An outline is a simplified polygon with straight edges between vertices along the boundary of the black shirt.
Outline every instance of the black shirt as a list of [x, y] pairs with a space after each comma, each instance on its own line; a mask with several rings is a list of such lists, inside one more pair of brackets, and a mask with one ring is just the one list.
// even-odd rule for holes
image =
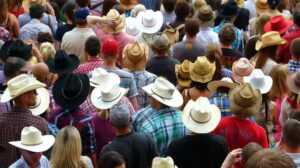
[[60, 26], [57, 28], [55, 36], [55, 40], [59, 41], [60, 43], [62, 40], [63, 36], [66, 32], [71, 31], [74, 27], [75, 29], [75, 25], [67, 24]]

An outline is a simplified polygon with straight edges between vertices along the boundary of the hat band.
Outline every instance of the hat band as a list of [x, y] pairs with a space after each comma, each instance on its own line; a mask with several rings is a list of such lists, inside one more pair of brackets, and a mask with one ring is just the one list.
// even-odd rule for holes
[[[156, 93], [155, 89], [154, 91], [152, 87], [151, 90], [153, 93], [154, 94], [163, 99], [167, 99], [168, 100], [172, 99], [172, 97], [168, 98], [170, 97], [164, 97], [160, 95], [157, 93]], [[173, 92], [174, 92], [174, 91], [173, 90]]]
[[36, 102], [38, 102], [33, 106], [29, 106], [30, 109], [38, 107], [41, 103], [41, 99], [38, 95], [36, 98]]
[[80, 80], [79, 79], [80, 85], [80, 89], [76, 95], [72, 97], [69, 97], [65, 95], [64, 88], [62, 88], [62, 93], [63, 97], [69, 100], [70, 100], [74, 99], [78, 97], [82, 91], [83, 87], [82, 81]]
[[113, 99], [107, 100], [103, 99], [103, 96], [101, 96], [98, 98], [105, 102], [111, 102], [117, 100], [121, 95], [121, 91], [119, 91], [119, 94], [115, 97]]
[[194, 121], [201, 124], [207, 123], [211, 118], [211, 115], [209, 116], [207, 120], [203, 121], [199, 121], [194, 118], [192, 114], [192, 113], [191, 111], [190, 116], [192, 119]]

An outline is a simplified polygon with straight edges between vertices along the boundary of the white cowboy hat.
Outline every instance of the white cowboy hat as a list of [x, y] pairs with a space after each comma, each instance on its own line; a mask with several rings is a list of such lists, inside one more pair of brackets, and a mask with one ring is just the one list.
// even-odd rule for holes
[[26, 150], [32, 152], [42, 152], [46, 151], [54, 144], [55, 140], [54, 136], [52, 135], [46, 135], [42, 136], [41, 131], [36, 128], [32, 126], [28, 127], [24, 127], [21, 133], [21, 141], [14, 141], [8, 142], [12, 145], [18, 148]]
[[185, 107], [183, 111], [182, 120], [184, 124], [187, 128], [193, 132], [198, 133], [202, 133], [202, 134], [211, 132], [212, 131], [216, 128], [221, 119], [221, 114], [220, 110], [216, 105], [210, 104], [208, 98], [204, 97], [199, 97], [196, 101], [190, 100]]
[[107, 86], [105, 85], [110, 84], [111, 81], [117, 81], [115, 82], [120, 83], [120, 79], [118, 75], [114, 73], [110, 73], [105, 70], [106, 69], [100, 68], [95, 68], [92, 72], [92, 77], [90, 79], [90, 86], [96, 87], [103, 86]]
[[142, 33], [139, 28], [137, 18], [133, 17], [126, 17], [125, 20], [125, 26], [124, 33], [125, 33], [132, 36], [136, 39], [138, 39], [141, 35]]
[[1, 97], [1, 102], [7, 102], [15, 98], [24, 93], [41, 88], [45, 87], [45, 84], [42, 83], [37, 80], [33, 77], [31, 77], [25, 74], [21, 74], [23, 75], [19, 75], [13, 78], [7, 82], [7, 87], [2, 96]]
[[153, 10], [145, 10], [147, 11], [142, 11], [138, 13], [137, 17], [136, 17], [138, 21], [139, 29], [144, 33], [152, 34], [158, 32], [161, 28], [163, 24], [163, 16], [161, 12], [159, 11], [154, 12]]
[[48, 89], [42, 88], [38, 88], [40, 89], [36, 89], [37, 93], [36, 100], [36, 105], [32, 106], [29, 106], [29, 110], [31, 111], [33, 115], [37, 116], [44, 113], [48, 109], [50, 102], [50, 96], [48, 91], [46, 90]]
[[244, 83], [250, 83], [250, 85], [254, 88], [252, 89], [256, 89], [260, 90], [261, 94], [263, 94], [267, 93], [271, 89], [273, 82], [272, 78], [269, 76], [264, 75], [264, 74], [261, 69], [254, 69], [250, 75], [251, 76], [245, 76], [244, 79]]
[[221, 80], [213, 81], [209, 83], [208, 84], [207, 86], [211, 93], [215, 93], [219, 87], [225, 87], [231, 89], [235, 87], [236, 86], [238, 85], [235, 83], [233, 83], [232, 79], [227, 77], [222, 78]]
[[179, 107], [183, 104], [183, 100], [182, 96], [179, 91], [175, 88], [175, 86], [166, 79], [161, 77], [158, 77], [154, 82], [142, 88], [145, 92], [158, 101], [168, 106], [173, 107]]
[[169, 157], [164, 158], [160, 157], [155, 157], [152, 162], [152, 168], [177, 168], [177, 167], [174, 163], [173, 159], [172, 158], [168, 156]]

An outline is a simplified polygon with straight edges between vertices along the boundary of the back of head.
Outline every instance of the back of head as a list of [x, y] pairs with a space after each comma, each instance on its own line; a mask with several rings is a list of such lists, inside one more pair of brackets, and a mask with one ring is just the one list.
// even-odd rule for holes
[[50, 58], [54, 58], [56, 51], [53, 44], [52, 44], [48, 42], [44, 42], [46, 43], [42, 43], [40, 47], [40, 52], [42, 56], [44, 61], [45, 61]]
[[123, 165], [121, 164], [125, 164], [125, 161], [122, 156], [118, 153], [114, 151], [110, 151], [106, 153], [100, 158], [100, 165], [99, 163], [98, 168], [113, 168]]
[[45, 10], [43, 6], [39, 4], [34, 4], [36, 5], [32, 5], [29, 9], [29, 13], [31, 18], [34, 19], [41, 19]]
[[289, 116], [290, 119], [294, 119], [298, 121], [300, 121], [300, 109], [293, 109]]
[[278, 98], [282, 96], [283, 95], [287, 94], [289, 91], [289, 89], [287, 85], [286, 80], [287, 76], [290, 72], [286, 65], [282, 64], [278, 64], [274, 66], [273, 67], [270, 72], [269, 75], [273, 80], [273, 84], [269, 93], [269, 97], [272, 99]]
[[83, 8], [88, 7], [88, 6], [90, 2], [90, 0], [76, 0], [76, 4], [81, 8]]
[[219, 45], [215, 44], [210, 44], [207, 48], [207, 56], [206, 56], [209, 61], [211, 62], [215, 62], [216, 69], [215, 73], [213, 77], [213, 80], [221, 80], [222, 78], [222, 63], [220, 58], [222, 57], [222, 51]]
[[249, 143], [243, 148], [241, 156], [242, 156], [242, 160], [245, 164], [249, 158], [256, 152], [263, 149], [262, 146], [254, 142], [250, 142], [252, 143]]
[[89, 56], [97, 56], [99, 54], [101, 45], [100, 42], [100, 40], [95, 36], [91, 36], [86, 40], [85, 45], [85, 50]]
[[291, 48], [290, 49], [293, 57], [297, 59], [300, 59], [300, 46], [299, 48], [300, 44], [300, 38], [297, 38], [293, 40], [291, 44]]
[[170, 13], [174, 11], [175, 6], [176, 2], [176, 0], [163, 0], [162, 3], [164, 8], [166, 12]]
[[32, 67], [31, 71], [34, 77], [39, 81], [43, 83], [45, 83], [47, 80], [47, 75], [49, 74], [49, 70], [48, 66], [44, 63], [38, 63], [36, 64]]
[[184, 29], [185, 33], [191, 37], [192, 37], [196, 36], [199, 31], [200, 24], [198, 20], [196, 19], [191, 18], [191, 19], [186, 20]]
[[187, 3], [189, 2], [183, 1], [178, 1], [175, 6], [174, 12], [175, 12], [177, 18], [184, 19], [189, 16], [190, 12], [191, 12], [191, 8], [189, 4]]
[[39, 32], [37, 37], [37, 41], [40, 45], [41, 44], [45, 42], [48, 42], [53, 44], [54, 42], [53, 36], [48, 32]]
[[62, 12], [66, 14], [69, 19], [73, 21], [74, 13], [76, 12], [74, 12], [76, 8], [76, 4], [75, 4], [71, 2], [68, 2], [64, 4], [62, 8]]
[[227, 26], [223, 26], [221, 30], [218, 34], [221, 44], [227, 45], [231, 45], [235, 39], [235, 34], [234, 27], [231, 25], [225, 25]]
[[254, 34], [257, 35], [263, 35], [265, 33], [264, 29], [264, 25], [269, 21], [271, 20], [271, 15], [267, 13], [268, 14], [264, 14], [258, 17], [255, 22], [255, 27]]
[[10, 57], [5, 61], [4, 66], [4, 74], [7, 81], [10, 79], [11, 79], [17, 76], [20, 72], [21, 71], [26, 71], [26, 64], [25, 60], [21, 59], [23, 58], [15, 57]]
[[300, 147], [300, 133], [299, 135], [300, 129], [300, 121], [293, 119], [288, 119], [283, 126], [282, 137], [282, 139], [285, 145], [290, 148], [293, 149], [299, 149]]
[[133, 17], [136, 17], [137, 16], [139, 12], [144, 11], [146, 11], [146, 7], [142, 4], [139, 4], [135, 5], [135, 6], [131, 11]]

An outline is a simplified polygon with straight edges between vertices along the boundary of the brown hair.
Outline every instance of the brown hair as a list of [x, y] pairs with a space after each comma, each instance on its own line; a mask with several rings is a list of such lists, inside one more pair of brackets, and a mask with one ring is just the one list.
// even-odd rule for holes
[[218, 46], [220, 45], [214, 44], [210, 44], [207, 48], [207, 56], [206, 56], [209, 61], [211, 62], [215, 62], [216, 68], [215, 73], [212, 80], [221, 80], [222, 78], [222, 63], [220, 59], [222, 56], [222, 51], [220, 47]]
[[185, 23], [184, 29], [185, 33], [192, 37], [196, 36], [199, 31], [200, 24], [198, 20], [193, 18], [186, 20]]
[[232, 25], [226, 25], [224, 26], [223, 26], [221, 30], [218, 34], [218, 36], [220, 40], [221, 44], [227, 45], [231, 45], [235, 39], [236, 38], [234, 28]]
[[271, 21], [271, 17], [270, 14], [264, 14], [260, 16], [259, 16], [256, 21], [255, 24], [254, 36], [255, 35], [262, 35], [266, 32], [264, 30], [264, 26], [270, 19]]
[[7, 21], [8, 13], [7, 1], [5, 0], [0, 0], [0, 24], [2, 24], [6, 22]]
[[250, 142], [252, 143], [249, 143], [246, 145], [244, 147], [241, 154], [242, 159], [243, 163], [246, 163], [249, 158], [256, 152], [262, 149], [263, 149], [262, 146], [254, 142]]
[[300, 58], [300, 48], [298, 48], [300, 45], [300, 38], [297, 38], [293, 40], [291, 44], [290, 51], [291, 49], [292, 56], [298, 59]]
[[273, 59], [276, 54], [277, 48], [279, 46], [275, 45], [274, 46], [270, 46], [260, 49], [256, 55], [257, 55], [256, 66], [255, 68], [260, 69], [262, 69], [265, 65], [268, 59], [268, 58]]
[[269, 75], [273, 80], [273, 84], [269, 93], [269, 96], [271, 100], [275, 100], [273, 99], [279, 98], [284, 95], [289, 93], [289, 89], [286, 82], [286, 78], [289, 73], [290, 73], [289, 69], [285, 65], [281, 64], [276, 64], [271, 70], [269, 74]]
[[300, 133], [299, 135], [300, 129], [300, 122], [298, 120], [292, 119], [288, 119], [283, 126], [282, 137], [283, 140], [285, 144], [286, 145], [291, 148], [296, 149], [300, 148]]

